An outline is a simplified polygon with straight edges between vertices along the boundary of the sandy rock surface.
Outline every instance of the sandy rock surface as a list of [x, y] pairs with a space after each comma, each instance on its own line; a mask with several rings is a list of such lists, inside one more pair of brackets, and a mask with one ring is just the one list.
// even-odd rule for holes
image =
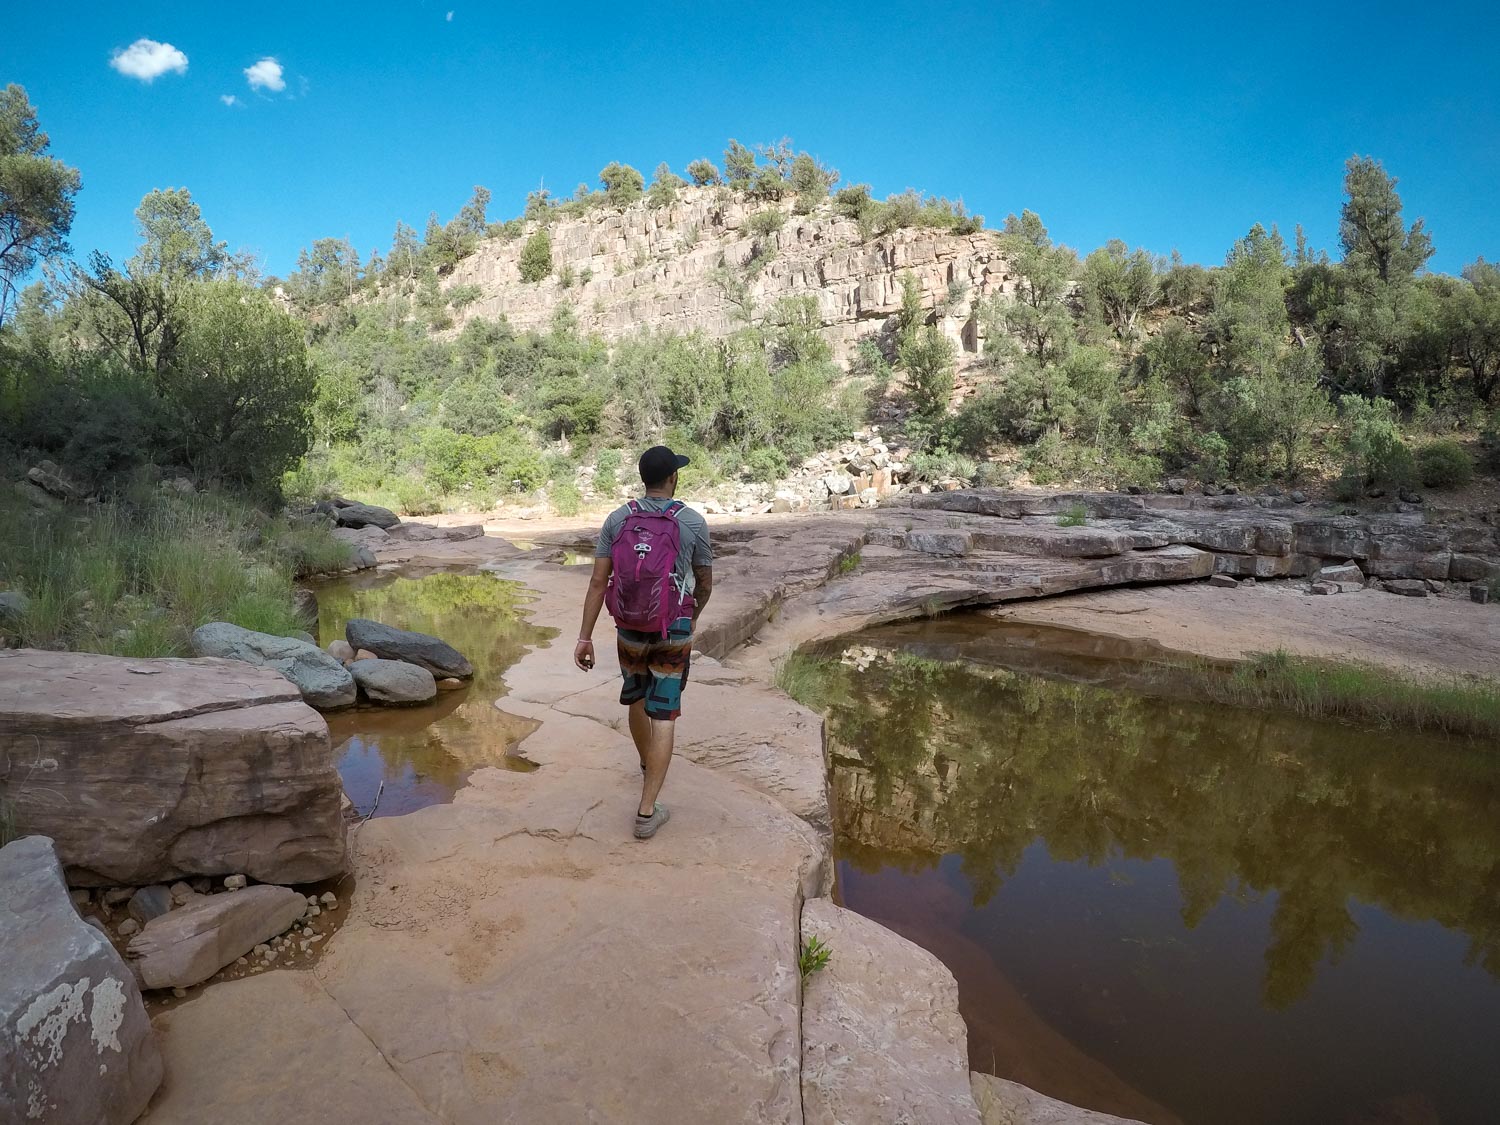
[[977, 1072], [971, 1075], [973, 1094], [982, 1116], [982, 1125], [1143, 1125], [1137, 1121], [1081, 1108], [1044, 1096], [1017, 1083]]

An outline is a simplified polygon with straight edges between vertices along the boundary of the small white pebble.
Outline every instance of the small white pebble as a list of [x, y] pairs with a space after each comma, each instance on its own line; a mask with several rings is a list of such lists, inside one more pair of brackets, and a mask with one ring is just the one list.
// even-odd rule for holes
[[174, 997], [179, 998], [185, 998], [188, 994], [185, 988], [178, 987], [174, 987], [172, 990]]
[[337, 903], [337, 897], [331, 892], [325, 892], [320, 898], [320, 904], [328, 908], [333, 908]]
[[235, 963], [240, 966], [244, 966], [248, 963], [247, 958], [243, 956], [237, 958]]
[[314, 906], [318, 905], [318, 899], [316, 895], [310, 895], [305, 896], [309, 905]]
[[321, 912], [319, 907], [315, 906], [310, 906], [307, 912], [307, 917], [318, 917]]

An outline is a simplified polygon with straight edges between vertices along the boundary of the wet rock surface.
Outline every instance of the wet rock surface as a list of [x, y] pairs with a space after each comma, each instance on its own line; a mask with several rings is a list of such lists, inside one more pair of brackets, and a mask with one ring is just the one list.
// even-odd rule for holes
[[340, 812], [341, 783], [333, 764], [326, 724], [290, 683], [273, 671], [230, 660], [132, 659], [77, 653], [13, 650], [0, 652], [0, 794], [10, 804], [19, 830], [52, 836], [71, 885], [143, 886], [188, 876], [243, 873], [263, 882], [307, 883], [339, 874], [347, 867], [346, 828]]
[[62, 868], [49, 838], [31, 835], [0, 848], [0, 1121], [51, 1121], [127, 1125], [138, 1117], [162, 1079], [162, 1063], [134, 978], [106, 937], [80, 917], [65, 886]]
[[971, 1076], [973, 1095], [981, 1114], [982, 1125], [1143, 1125], [1137, 1121], [1077, 1107], [1040, 1094], [1018, 1083], [976, 1072]]

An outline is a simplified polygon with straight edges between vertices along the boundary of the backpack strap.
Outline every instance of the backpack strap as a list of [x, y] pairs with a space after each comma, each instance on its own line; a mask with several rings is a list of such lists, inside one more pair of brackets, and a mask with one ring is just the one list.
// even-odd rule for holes
[[627, 507], [632, 514], [640, 515], [644, 510], [639, 501], [635, 499], [632, 499], [627, 502]]
[[663, 510], [662, 514], [670, 516], [675, 520], [680, 512], [685, 506], [685, 502], [675, 499]]

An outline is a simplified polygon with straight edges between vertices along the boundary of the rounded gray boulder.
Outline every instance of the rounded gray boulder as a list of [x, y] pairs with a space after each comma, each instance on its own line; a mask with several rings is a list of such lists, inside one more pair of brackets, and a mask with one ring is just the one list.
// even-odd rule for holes
[[400, 522], [398, 516], [388, 509], [379, 506], [354, 503], [338, 509], [334, 516], [341, 527], [358, 528], [373, 526], [384, 529], [394, 526]]
[[355, 661], [348, 667], [356, 683], [370, 701], [388, 705], [413, 705], [428, 702], [437, 695], [436, 680], [428, 670], [406, 662], [377, 658]]
[[399, 629], [371, 620], [354, 618], [346, 622], [346, 639], [356, 651], [364, 649], [382, 658], [410, 663], [426, 669], [436, 677], [467, 679], [473, 677], [473, 667], [461, 653], [437, 637]]
[[354, 679], [339, 661], [315, 645], [296, 639], [259, 633], [225, 622], [212, 622], [199, 627], [192, 635], [191, 646], [195, 655], [233, 659], [274, 670], [294, 684], [309, 705], [320, 710], [330, 710], [353, 705], [357, 695]]

